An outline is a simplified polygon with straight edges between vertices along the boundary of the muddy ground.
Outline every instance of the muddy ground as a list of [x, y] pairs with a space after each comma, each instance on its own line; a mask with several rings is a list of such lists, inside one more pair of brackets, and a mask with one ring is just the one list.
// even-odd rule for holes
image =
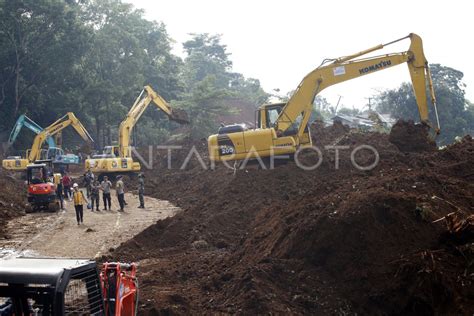
[[[128, 240], [158, 220], [171, 216], [180, 211], [178, 208], [166, 201], [161, 201], [151, 197], [145, 197], [146, 209], [138, 209], [138, 198], [135, 194], [127, 193], [126, 198], [128, 204], [124, 212], [118, 212], [119, 205], [113, 193], [112, 210], [104, 211], [102, 203], [99, 211], [84, 210], [84, 224], [77, 225], [73, 203], [67, 200], [63, 203], [65, 209], [55, 213], [45, 212], [24, 214], [24, 205], [20, 205], [17, 211], [13, 208], [9, 209], [11, 215], [2, 227], [2, 235], [0, 239], [0, 259], [7, 259], [18, 255], [33, 256], [45, 256], [75, 258], [101, 258], [113, 251], [121, 243]], [[10, 191], [9, 200], [11, 204], [14, 193]], [[3, 187], [2, 194], [11, 189]], [[17, 188], [19, 193], [27, 188]]]
[[[472, 314], [474, 310], [473, 262], [474, 258], [473, 233], [460, 233], [456, 239], [447, 229], [445, 215], [456, 216], [460, 222], [474, 212], [474, 141], [469, 137], [443, 150], [423, 149], [410, 150], [410, 143], [416, 138], [392, 135], [393, 144], [385, 134], [354, 132], [339, 124], [326, 128], [312, 126], [313, 142], [322, 150], [323, 162], [314, 171], [305, 171], [290, 162], [273, 170], [249, 168], [235, 172], [222, 166], [204, 171], [197, 159], [192, 159], [186, 170], [178, 170], [188, 152], [173, 152], [173, 170], [167, 170], [166, 150], [155, 157], [160, 166], [147, 172], [147, 193], [154, 197], [171, 201], [185, 210], [176, 216], [157, 222], [117, 249], [111, 258], [140, 261], [141, 314], [233, 313], [250, 314], [260, 313], [375, 314], [383, 315], [430, 314]], [[351, 162], [351, 152], [360, 145], [372, 145], [380, 155], [377, 167], [366, 171], [358, 170]], [[356, 153], [353, 158], [360, 166], [370, 166], [377, 158], [369, 148]], [[318, 160], [313, 151], [299, 157], [307, 166]], [[185, 143], [186, 147], [193, 145], [206, 156], [206, 141]], [[334, 149], [324, 149], [325, 145], [348, 146], [339, 150], [339, 164], [337, 169]], [[469, 231], [473, 227], [466, 221], [463, 229]]]

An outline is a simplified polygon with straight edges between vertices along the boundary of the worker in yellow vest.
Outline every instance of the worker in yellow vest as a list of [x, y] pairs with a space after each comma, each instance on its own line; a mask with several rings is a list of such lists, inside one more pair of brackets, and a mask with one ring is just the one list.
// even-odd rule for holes
[[88, 204], [89, 203], [87, 199], [81, 190], [79, 190], [79, 187], [77, 183], [73, 183], [73, 199], [75, 208], [77, 223], [79, 225], [84, 222], [83, 221], [83, 208], [84, 204]]

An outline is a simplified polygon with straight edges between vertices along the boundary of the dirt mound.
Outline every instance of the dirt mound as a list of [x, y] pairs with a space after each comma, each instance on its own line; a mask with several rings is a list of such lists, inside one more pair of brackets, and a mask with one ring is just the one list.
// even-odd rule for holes
[[[114, 259], [141, 260], [142, 314], [173, 313], [239, 313], [394, 314], [470, 314], [474, 312], [472, 299], [474, 292], [471, 263], [474, 258], [471, 236], [460, 241], [442, 237], [449, 232], [442, 217], [454, 212], [463, 218], [474, 212], [474, 141], [469, 137], [440, 151], [403, 152], [388, 141], [388, 135], [373, 133], [356, 133], [341, 125], [325, 128], [312, 126], [314, 143], [321, 149], [322, 162], [315, 170], [307, 171], [290, 162], [273, 170], [250, 169], [234, 171], [221, 166], [207, 171], [194, 156], [185, 170], [178, 169], [188, 156], [187, 150], [195, 146], [208, 167], [205, 142], [187, 143], [182, 151], [175, 154], [171, 170], [167, 169], [167, 153], [160, 153], [156, 158], [160, 167], [147, 173], [147, 190], [152, 196], [170, 200], [183, 208], [184, 212], [155, 224], [114, 251]], [[308, 163], [315, 162], [315, 152], [301, 155], [301, 161]], [[337, 158], [334, 148], [325, 148], [326, 144], [341, 146]], [[369, 166], [379, 158], [374, 168], [363, 170], [359, 166]], [[362, 148], [364, 144], [376, 150]]]
[[4, 238], [4, 232], [3, 228], [7, 221], [12, 218], [18, 216], [23, 215], [24, 213], [26, 198], [26, 188], [22, 181], [14, 177], [13, 174], [8, 173], [1, 169], [0, 174], [0, 187], [2, 188], [0, 191], [0, 238]]
[[392, 128], [390, 134], [389, 140], [398, 147], [400, 151], [405, 152], [411, 152], [432, 151], [436, 150], [436, 144], [429, 136], [429, 127], [421, 124], [416, 124], [412, 121], [407, 121], [399, 120]]
[[333, 125], [324, 128], [324, 122], [320, 120], [316, 120], [310, 126], [313, 144], [317, 146], [326, 145], [332, 145], [332, 143], [337, 142], [339, 138], [347, 134], [350, 130], [348, 126], [343, 124], [339, 121], [334, 121]]

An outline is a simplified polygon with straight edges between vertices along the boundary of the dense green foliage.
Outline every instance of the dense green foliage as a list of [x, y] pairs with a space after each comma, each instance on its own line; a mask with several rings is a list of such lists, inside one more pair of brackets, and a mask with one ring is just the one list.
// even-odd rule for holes
[[[441, 145], [452, 143], [456, 136], [462, 136], [474, 133], [474, 105], [465, 99], [465, 85], [462, 80], [464, 75], [461, 71], [448, 67], [437, 64], [430, 65], [435, 93], [437, 102], [439, 118], [442, 132], [438, 139], [438, 143]], [[387, 90], [381, 93], [376, 97], [378, 110], [383, 113], [390, 113], [396, 118], [410, 119], [415, 121], [419, 121], [419, 114], [411, 84], [407, 83], [403, 83], [400, 87], [392, 90]], [[430, 106], [430, 121], [435, 124], [436, 121], [433, 108]]]
[[[44, 127], [69, 111], [73, 111], [87, 127], [96, 141], [95, 147], [100, 148], [117, 140], [118, 126], [144, 85], [148, 84], [173, 105], [185, 109], [192, 120], [192, 124], [184, 128], [172, 122], [152, 106], [136, 126], [133, 139], [135, 145], [159, 144], [176, 134], [200, 138], [216, 131], [221, 118], [238, 110], [227, 104], [245, 104], [255, 107], [265, 102], [270, 95], [264, 92], [258, 80], [245, 77], [232, 71], [231, 56], [219, 35], [191, 34], [191, 39], [181, 44], [185, 54], [183, 58], [172, 54], [172, 41], [163, 23], [146, 20], [143, 11], [117, 0], [0, 0], [0, 142], [5, 142], [18, 115], [24, 113]], [[463, 72], [435, 64], [431, 66], [443, 132], [439, 139], [441, 144], [450, 143], [455, 136], [474, 132], [474, 105], [464, 98]], [[410, 83], [404, 83], [398, 89], [384, 91], [377, 96], [377, 109], [384, 113], [391, 113], [395, 118], [418, 119], [418, 112]], [[318, 95], [315, 101], [312, 119], [321, 116], [327, 119], [337, 113], [355, 115], [358, 109], [337, 108]], [[16, 148], [29, 148], [32, 138], [32, 133], [22, 133]], [[79, 138], [66, 131], [65, 144], [80, 144]], [[291, 93], [279, 99], [286, 101]]]
[[[218, 115], [233, 111], [226, 106], [227, 99], [241, 99], [256, 105], [265, 101], [267, 97], [258, 80], [245, 78], [242, 74], [232, 72], [232, 63], [219, 35], [192, 34], [192, 39], [182, 44], [186, 55], [184, 60], [171, 52], [173, 41], [167, 33], [164, 23], [145, 20], [143, 12], [128, 4], [113, 0], [73, 0], [63, 1], [33, 0], [20, 0], [12, 1], [0, 0], [0, 122], [1, 142], [5, 141], [12, 126], [19, 114], [25, 113], [42, 126], [46, 126], [69, 111], [73, 111], [87, 127], [96, 141], [97, 148], [116, 141], [118, 126], [144, 85], [149, 84], [161, 95], [172, 104], [188, 111], [192, 119], [191, 127], [184, 129], [169, 120], [152, 106], [141, 119], [135, 130], [134, 140], [136, 144], [156, 144], [164, 141], [174, 132], [187, 133], [194, 137], [201, 137], [218, 128]], [[22, 133], [22, 138], [16, 148], [27, 148], [31, 142], [32, 133]], [[65, 138], [70, 138], [71, 133], [66, 133]]]

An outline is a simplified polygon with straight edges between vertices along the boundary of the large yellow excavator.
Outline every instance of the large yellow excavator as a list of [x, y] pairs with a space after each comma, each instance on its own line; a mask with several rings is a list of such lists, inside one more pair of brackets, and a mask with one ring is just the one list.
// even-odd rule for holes
[[[326, 88], [333, 85], [392, 67], [403, 63], [407, 63], [419, 111], [421, 122], [433, 128], [429, 121], [426, 88], [429, 87], [431, 101], [435, 110], [437, 125], [434, 129], [437, 134], [440, 130], [435, 98], [429, 66], [423, 52], [422, 39], [417, 35], [412, 33], [405, 37], [385, 44], [381, 44], [358, 53], [334, 59], [326, 60], [303, 79], [292, 96], [287, 103], [267, 104], [261, 106], [258, 110], [256, 129], [246, 130], [244, 126], [238, 125], [223, 126], [219, 129], [218, 134], [208, 137], [208, 148], [211, 161], [235, 161], [247, 159], [269, 157], [269, 156], [294, 154], [299, 148], [307, 147], [312, 145], [308, 124], [314, 100], [317, 94]], [[408, 51], [388, 54], [373, 57], [357, 58], [408, 38], [412, 41]]]
[[40, 132], [35, 136], [31, 149], [26, 151], [26, 158], [18, 157], [8, 158], [3, 160], [2, 163], [4, 169], [18, 171], [23, 171], [27, 169], [28, 164], [33, 163], [44, 158], [45, 157], [41, 157], [43, 152], [42, 147], [48, 137], [53, 137], [62, 131], [62, 130], [71, 125], [82, 138], [87, 142], [93, 142], [93, 140], [89, 133], [78, 119], [72, 112], [68, 112], [67, 114], [60, 118]]
[[187, 113], [179, 109], [172, 109], [168, 103], [149, 86], [147, 84], [144, 88], [133, 104], [126, 117], [121, 123], [119, 129], [119, 133], [118, 146], [106, 146], [102, 154], [93, 156], [92, 158], [86, 160], [85, 165], [86, 170], [90, 170], [101, 175], [122, 173], [127, 172], [138, 172], [141, 168], [140, 163], [132, 160], [132, 146], [130, 146], [130, 138], [133, 128], [150, 103], [152, 102], [169, 117], [170, 120], [175, 121], [181, 124], [185, 124], [189, 123]]

